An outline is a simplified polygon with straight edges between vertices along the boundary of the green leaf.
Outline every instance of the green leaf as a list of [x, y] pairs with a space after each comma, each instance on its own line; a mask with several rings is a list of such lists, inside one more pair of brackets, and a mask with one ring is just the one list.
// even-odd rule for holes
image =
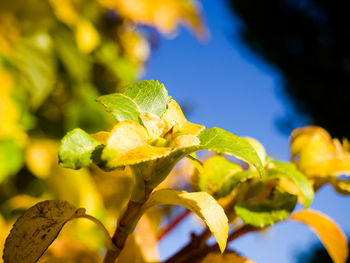
[[270, 169], [266, 172], [268, 177], [279, 178], [285, 178], [293, 181], [298, 187], [301, 191], [302, 194], [304, 198], [304, 206], [307, 207], [310, 205], [313, 199], [314, 193], [313, 188], [312, 186], [304, 175], [298, 170], [297, 169], [294, 164], [290, 163], [281, 162], [275, 161], [270, 162], [273, 164], [274, 168]]
[[224, 197], [230, 194], [237, 186], [251, 178], [259, 178], [259, 176], [258, 172], [254, 171], [240, 171], [235, 173], [228, 176], [222, 180], [220, 187], [218, 187], [218, 190], [213, 193], [213, 196], [217, 199]]
[[287, 218], [294, 209], [297, 202], [297, 197], [286, 192], [276, 188], [271, 197], [264, 199], [258, 200], [254, 200], [239, 202], [235, 207], [235, 211], [240, 218], [246, 223], [255, 226], [260, 227], [264, 227], [272, 225], [277, 222], [281, 221]]
[[228, 220], [225, 213], [223, 209], [216, 201], [212, 196], [205, 192], [197, 192], [189, 193], [185, 191], [180, 191], [169, 189], [162, 189], [152, 193], [149, 199], [145, 204], [143, 208], [142, 213], [147, 209], [155, 205], [176, 205], [183, 206], [195, 213], [206, 223], [210, 230], [214, 235], [217, 241], [222, 252], [225, 250], [228, 234], [229, 227], [228, 224]]
[[208, 150], [214, 151], [218, 153], [225, 153], [230, 154], [251, 164], [256, 167], [262, 177], [264, 173], [264, 169], [261, 161], [258, 155], [255, 150], [247, 140], [237, 136], [231, 133], [220, 128], [214, 127], [214, 128], [203, 130], [198, 136], [202, 148]]
[[141, 123], [138, 115], [148, 113], [146, 112], [152, 113], [160, 117], [165, 111], [169, 102], [170, 98], [163, 84], [161, 84], [157, 81], [151, 80], [145, 80], [137, 82], [128, 85], [124, 88], [119, 93], [102, 96], [97, 99], [97, 101], [104, 105], [107, 111], [112, 113], [118, 122], [126, 120], [132, 120]]
[[126, 86], [120, 92], [125, 95], [133, 99], [138, 106], [140, 111], [140, 113], [144, 114], [148, 112], [152, 113], [160, 117], [164, 113], [171, 98], [168, 93], [163, 84], [161, 84], [157, 81], [151, 80], [142, 80], [144, 81], [135, 82]]
[[89, 166], [92, 162], [92, 156], [97, 146], [102, 145], [100, 143], [84, 131], [80, 129], [75, 129], [67, 133], [67, 134], [62, 140], [59, 150], [59, 163], [64, 167], [74, 169], [79, 169], [83, 167]]
[[140, 113], [137, 105], [131, 98], [126, 96], [126, 95], [118, 93], [114, 93], [116, 94], [112, 94], [99, 97], [97, 100], [99, 102], [105, 106], [107, 112], [110, 112], [117, 120], [119, 122], [126, 120], [131, 120], [140, 123], [139, 117]]
[[218, 190], [218, 188], [226, 177], [231, 176], [232, 174], [242, 170], [241, 166], [232, 162], [221, 156], [216, 155], [205, 161], [199, 175], [198, 182], [198, 186], [201, 191], [206, 191], [212, 193]]

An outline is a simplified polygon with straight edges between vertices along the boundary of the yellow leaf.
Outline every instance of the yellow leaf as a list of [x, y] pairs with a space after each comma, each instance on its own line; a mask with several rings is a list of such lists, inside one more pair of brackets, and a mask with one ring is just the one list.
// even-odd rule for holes
[[165, 127], [165, 125], [163, 121], [156, 115], [148, 112], [144, 115], [141, 115], [139, 116], [143, 124], [147, 130], [149, 135], [150, 139], [151, 140], [155, 139], [161, 136]]
[[101, 131], [93, 134], [90, 135], [99, 142], [105, 145], [107, 145], [107, 142], [111, 134], [110, 132]]
[[189, 193], [185, 191], [180, 191], [169, 189], [162, 189], [152, 193], [149, 200], [144, 204], [144, 210], [152, 206], [157, 205], [164, 205], [166, 204], [183, 206], [190, 210], [196, 214], [206, 223], [210, 230], [214, 235], [219, 245], [221, 252], [225, 250], [228, 234], [229, 227], [228, 224], [228, 220], [224, 211], [222, 208], [215, 200], [212, 196], [205, 192], [197, 192]]
[[331, 219], [319, 212], [311, 210], [303, 210], [292, 214], [291, 219], [307, 224], [318, 236], [328, 252], [330, 256], [335, 263], [345, 263], [348, 256], [348, 248], [346, 236], [336, 223]]
[[200, 144], [200, 141], [198, 137], [193, 135], [189, 135], [185, 134], [187, 135], [181, 135], [174, 137], [171, 141], [170, 147], [173, 148], [179, 148], [195, 146]]
[[350, 153], [348, 148], [346, 145], [342, 146], [338, 140], [332, 139], [328, 132], [319, 127], [311, 126], [294, 130], [291, 136], [291, 159], [296, 162], [297, 167], [308, 176], [325, 176], [343, 174], [350, 174]]
[[206, 256], [201, 262], [202, 263], [226, 263], [230, 262], [235, 263], [253, 263], [255, 262], [251, 260], [239, 255], [232, 251], [228, 251], [230, 252], [226, 252], [223, 254], [215, 253], [211, 253]]
[[127, 19], [137, 23], [146, 24], [156, 27], [161, 32], [165, 34], [169, 34], [175, 31], [178, 25], [183, 22], [188, 25], [193, 29], [194, 29], [198, 36], [203, 36], [204, 32], [199, 12], [198, 3], [192, 0], [184, 0], [180, 1], [176, 0], [130, 0], [126, 1], [122, 0], [98, 0], [105, 7], [114, 9], [118, 14]]
[[171, 151], [171, 148], [165, 147], [160, 147], [152, 146], [147, 143], [148, 137], [147, 131], [144, 127], [137, 123], [132, 121], [124, 121], [117, 124], [112, 131], [110, 137], [107, 142], [107, 145], [102, 154], [102, 159], [107, 160], [107, 167], [117, 167], [136, 164], [145, 161], [152, 160], [169, 155]]
[[19, 218], [18, 218], [5, 242], [4, 257], [4, 263], [15, 263], [19, 262], [28, 263], [36, 262], [39, 258], [58, 235], [65, 223], [72, 219], [85, 213], [85, 209], [77, 209], [72, 205], [65, 201], [48, 201], [48, 200], [39, 203], [29, 209]]
[[75, 36], [78, 47], [83, 53], [89, 53], [95, 49], [98, 45], [100, 41], [100, 38], [99, 34], [93, 24], [87, 20], [84, 19], [80, 19], [76, 26]]
[[166, 126], [164, 132], [167, 133], [172, 129], [174, 134], [178, 133], [181, 134], [191, 135], [195, 135], [199, 134], [199, 132], [205, 128], [204, 126], [192, 123], [187, 121], [180, 107], [176, 101], [175, 100], [171, 100], [168, 105], [168, 107], [164, 114], [163, 114], [161, 118], [165, 123]]

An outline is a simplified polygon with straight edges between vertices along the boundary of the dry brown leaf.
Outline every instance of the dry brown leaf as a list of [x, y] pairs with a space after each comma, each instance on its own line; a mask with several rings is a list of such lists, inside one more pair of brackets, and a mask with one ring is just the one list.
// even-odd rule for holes
[[30, 208], [19, 218], [18, 218], [5, 242], [4, 255], [4, 263], [15, 263], [19, 262], [24, 263], [32, 263], [36, 262], [58, 235], [65, 223], [66, 223], [71, 219], [84, 214], [86, 209], [78, 209], [66, 201], [50, 200], [45, 201], [41, 202]]

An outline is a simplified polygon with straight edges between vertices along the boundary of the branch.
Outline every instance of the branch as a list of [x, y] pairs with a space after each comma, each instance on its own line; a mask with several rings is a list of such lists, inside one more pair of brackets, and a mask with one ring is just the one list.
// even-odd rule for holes
[[112, 250], [108, 249], [105, 257], [103, 263], [114, 263], [124, 246], [129, 234], [129, 228], [134, 225], [136, 225], [136, 221], [139, 219], [138, 214], [142, 207], [144, 203], [148, 200], [149, 196], [153, 189], [145, 188], [145, 196], [142, 202], [138, 203], [131, 200], [129, 202], [127, 208], [125, 212], [121, 218], [113, 235], [112, 240], [115, 245], [119, 250]]
[[[198, 262], [210, 253], [215, 251], [219, 251], [219, 246], [216, 244], [209, 246], [205, 244], [206, 239], [203, 246], [203, 240], [197, 240], [207, 236], [207, 231], [205, 231], [200, 235], [193, 238], [190, 243], [170, 258], [163, 263], [179, 263], [194, 262]], [[228, 243], [250, 232], [259, 231], [263, 229], [248, 225], [243, 225], [234, 231], [228, 236]], [[210, 231], [209, 236], [210, 238]]]

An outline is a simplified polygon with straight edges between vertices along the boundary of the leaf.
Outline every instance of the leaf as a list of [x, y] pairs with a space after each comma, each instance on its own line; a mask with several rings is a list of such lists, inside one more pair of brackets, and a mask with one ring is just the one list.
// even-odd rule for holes
[[202, 263], [229, 263], [227, 262], [236, 263], [253, 263], [255, 262], [242, 256], [238, 254], [233, 251], [227, 251], [223, 254], [215, 253], [211, 253], [207, 255], [204, 259], [199, 262]]
[[151, 80], [145, 80], [137, 82], [128, 85], [121, 90], [120, 93], [107, 95], [99, 97], [97, 101], [104, 105], [107, 111], [112, 113], [118, 122], [126, 120], [131, 120], [140, 123], [139, 116], [141, 114], [151, 113], [159, 117], [166, 111], [170, 98], [163, 84], [161, 84], [157, 81]]
[[79, 169], [83, 167], [89, 166], [92, 162], [92, 156], [97, 146], [102, 145], [98, 141], [84, 131], [80, 129], [75, 129], [67, 133], [67, 134], [62, 140], [59, 150], [59, 163], [64, 167], [74, 169]]
[[221, 181], [221, 184], [219, 188], [213, 194], [213, 196], [217, 199], [224, 197], [228, 195], [240, 184], [252, 178], [259, 178], [259, 176], [258, 172], [254, 171], [240, 171], [235, 173], [228, 176]]
[[333, 139], [326, 130], [316, 126], [310, 126], [294, 130], [291, 136], [291, 154], [292, 160], [296, 162], [297, 167], [308, 176], [326, 177], [330, 175], [336, 176], [342, 174], [346, 174], [350, 175], [350, 153], [348, 148], [345, 143], [342, 145], [338, 139]]
[[19, 262], [28, 263], [36, 262], [58, 235], [65, 223], [72, 219], [86, 213], [84, 209], [78, 209], [66, 201], [60, 201], [48, 200], [39, 203], [27, 210], [22, 216], [18, 218], [5, 242], [4, 255], [3, 254], [4, 263], [15, 263]]
[[283, 191], [276, 188], [271, 197], [265, 199], [257, 200], [243, 201], [236, 204], [235, 209], [237, 215], [246, 223], [258, 227], [265, 227], [286, 219], [294, 209], [297, 201], [297, 197], [288, 193]]
[[166, 156], [171, 152], [171, 149], [167, 147], [158, 147], [152, 146], [147, 143], [148, 135], [146, 129], [138, 123], [131, 121], [124, 121], [117, 124], [111, 132], [111, 134], [103, 151], [101, 156], [102, 160], [106, 162], [106, 167], [110, 169], [130, 165], [152, 160]]
[[245, 138], [252, 146], [255, 150], [259, 156], [261, 161], [262, 161], [263, 166], [265, 166], [267, 158], [267, 156], [266, 151], [264, 147], [260, 142], [253, 138], [249, 137], [245, 137]]
[[99, 97], [97, 100], [99, 102], [105, 106], [107, 112], [110, 112], [116, 119], [119, 122], [126, 120], [132, 120], [138, 123], [140, 123], [139, 118], [140, 113], [137, 104], [130, 98], [124, 95], [119, 93], [114, 93], [116, 94], [112, 94]]
[[290, 163], [281, 162], [275, 161], [270, 162], [273, 164], [274, 168], [270, 169], [266, 172], [269, 177], [280, 178], [286, 178], [293, 181], [298, 187], [300, 190], [302, 194], [304, 201], [304, 206], [307, 207], [310, 205], [313, 199], [314, 195], [313, 187], [312, 186], [306, 177], [298, 170], [297, 169], [294, 164]]
[[225, 250], [228, 234], [228, 220], [223, 209], [215, 200], [212, 196], [205, 192], [197, 192], [189, 193], [185, 191], [180, 191], [169, 189], [162, 189], [152, 193], [149, 200], [144, 204], [143, 212], [150, 207], [156, 205], [178, 205], [183, 206], [195, 213], [205, 222], [211, 231], [214, 235], [219, 245], [221, 252]]
[[348, 246], [346, 236], [336, 223], [331, 219], [325, 215], [317, 211], [311, 210], [304, 210], [293, 213], [290, 219], [298, 221], [303, 223], [309, 226], [318, 236], [325, 247], [330, 256], [335, 263], [345, 263], [348, 256]]
[[251, 164], [256, 167], [262, 177], [264, 173], [264, 169], [261, 161], [258, 155], [255, 150], [246, 139], [241, 138], [231, 133], [220, 128], [214, 127], [214, 128], [203, 130], [198, 136], [202, 148], [208, 150], [214, 151], [218, 153], [225, 153], [230, 154]]
[[203, 166], [199, 175], [198, 182], [199, 189], [202, 191], [208, 191], [212, 193], [218, 190], [223, 180], [227, 177], [233, 174], [242, 170], [241, 166], [232, 162], [221, 156], [215, 155], [204, 162]]

